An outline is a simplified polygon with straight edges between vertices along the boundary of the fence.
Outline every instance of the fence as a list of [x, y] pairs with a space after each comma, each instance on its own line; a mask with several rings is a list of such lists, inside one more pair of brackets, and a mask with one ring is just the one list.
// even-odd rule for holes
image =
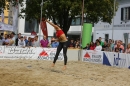
[[111, 52], [103, 52], [89, 51], [91, 50], [88, 51], [82, 50], [82, 61], [87, 62], [96, 63], [105, 65], [118, 67], [121, 68], [129, 68], [130, 70], [130, 54], [121, 53]]
[[[121, 68], [129, 68], [130, 70], [130, 54], [121, 53], [111, 52], [107, 52], [87, 50], [72, 49], [68, 49], [67, 55], [68, 57], [68, 61], [79, 61], [95, 63], [100, 64], [111, 66], [113, 66]], [[9, 59], [13, 60], [16, 59], [25, 59], [42, 60], [53, 60], [56, 53], [56, 48], [47, 48], [35, 47], [37, 48], [33, 47], [29, 48], [29, 47], [24, 48], [11, 46], [8, 47], [4, 46], [0, 46], [0, 59]], [[64, 59], [63, 52], [61, 49], [61, 51], [58, 58], [59, 61], [63, 61]]]

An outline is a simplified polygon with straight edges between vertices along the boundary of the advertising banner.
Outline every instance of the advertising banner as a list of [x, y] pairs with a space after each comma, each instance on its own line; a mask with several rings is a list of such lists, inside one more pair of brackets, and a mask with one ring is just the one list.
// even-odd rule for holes
[[102, 64], [103, 62], [103, 52], [99, 52], [90, 50], [83, 50], [82, 55], [82, 60], [85, 62], [97, 63]]
[[[104, 52], [105, 55], [104, 55], [104, 58], [103, 59], [108, 59], [107, 60], [103, 62], [103, 64], [108, 65], [109, 64], [109, 66], [116, 66], [116, 67], [120, 67], [120, 68], [128, 68], [128, 65], [130, 65], [128, 64], [129, 62], [128, 62], [128, 57], [127, 54], [124, 54], [124, 53], [115, 53], [115, 52]], [[107, 61], [107, 64], [106, 64], [106, 61]], [[108, 61], [107, 61], [108, 60]]]
[[[55, 56], [56, 52], [56, 48], [47, 48], [35, 47], [37, 48], [33, 47], [29, 48], [30, 47], [21, 48], [23, 47], [8, 46], [9, 47], [4, 46], [0, 46], [0, 59], [13, 59], [11, 60], [16, 59], [28, 59], [43, 60], [53, 60]], [[62, 49], [58, 57], [58, 60], [64, 60], [63, 51]]]

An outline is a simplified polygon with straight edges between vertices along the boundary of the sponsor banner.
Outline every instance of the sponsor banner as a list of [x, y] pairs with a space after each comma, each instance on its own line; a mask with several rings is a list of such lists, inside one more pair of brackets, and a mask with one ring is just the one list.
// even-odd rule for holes
[[1, 54], [0, 55], [0, 59], [36, 59], [35, 55], [36, 53], [36, 49], [35, 48], [31, 48], [25, 47], [27, 48], [15, 47], [11, 47], [1, 46], [0, 49]]
[[129, 68], [129, 61], [130, 63], [129, 59], [128, 54], [121, 53], [109, 52], [104, 52], [103, 55], [104, 53], [103, 58], [103, 64], [111, 66], [114, 66], [122, 68]]
[[[57, 49], [55, 48], [37, 48], [39, 53], [38, 58], [36, 59], [43, 60], [53, 60], [55, 56]], [[59, 52], [58, 60], [64, 60], [63, 51], [62, 49], [60, 53]]]
[[[33, 59], [38, 60], [36, 59], [41, 60], [53, 60], [55, 56], [56, 52], [56, 48], [47, 48], [35, 47], [37, 48], [33, 47], [29, 48], [30, 47], [20, 48], [22, 47], [8, 46], [9, 47], [4, 46], [0, 46], [0, 59]], [[58, 60], [64, 60], [63, 51], [62, 49], [58, 57]]]
[[83, 50], [82, 53], [82, 60], [85, 62], [97, 63], [102, 64], [103, 62], [103, 52], [98, 52], [100, 51], [96, 52], [98, 51], [87, 50]]

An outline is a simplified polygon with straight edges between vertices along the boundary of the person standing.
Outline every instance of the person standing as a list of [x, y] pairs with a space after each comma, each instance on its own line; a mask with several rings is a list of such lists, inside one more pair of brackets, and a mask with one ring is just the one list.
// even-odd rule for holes
[[23, 36], [21, 36], [19, 41], [18, 42], [18, 46], [21, 47], [25, 47], [25, 42], [23, 38]]
[[16, 38], [15, 43], [16, 46], [18, 46], [18, 42], [21, 38], [21, 33], [19, 33], [18, 36], [18, 38]]
[[56, 31], [56, 35], [59, 41], [59, 44], [57, 48], [56, 54], [53, 61], [52, 67], [54, 67], [59, 55], [60, 52], [63, 48], [64, 61], [64, 65], [63, 69], [64, 71], [67, 67], [66, 68], [67, 62], [67, 38], [65, 34], [60, 27], [54, 24], [47, 20], [44, 21], [48, 22], [51, 26], [52, 25]]
[[9, 45], [11, 46], [15, 46], [15, 33], [13, 31], [11, 34], [11, 40]]
[[102, 42], [102, 38], [100, 36], [98, 40], [100, 41], [100, 45], [103, 46], [105, 44]]
[[34, 42], [32, 46], [35, 47], [39, 47], [39, 45], [38, 36], [35, 36], [34, 38]]
[[101, 51], [102, 50], [102, 46], [99, 44], [101, 44], [99, 40], [97, 40], [97, 44], [95, 45], [97, 45], [94, 50], [97, 51]]
[[40, 42], [41, 47], [48, 47], [49, 41], [48, 41], [46, 36], [43, 36], [43, 38]]
[[28, 39], [27, 41], [27, 36], [24, 36], [24, 40], [27, 47]]

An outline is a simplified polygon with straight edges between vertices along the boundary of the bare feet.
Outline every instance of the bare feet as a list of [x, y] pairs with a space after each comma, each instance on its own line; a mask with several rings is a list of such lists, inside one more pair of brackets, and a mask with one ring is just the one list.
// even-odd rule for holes
[[52, 67], [56, 66], [55, 65], [54, 62], [51, 66]]
[[66, 70], [67, 68], [65, 64], [62, 70]]

